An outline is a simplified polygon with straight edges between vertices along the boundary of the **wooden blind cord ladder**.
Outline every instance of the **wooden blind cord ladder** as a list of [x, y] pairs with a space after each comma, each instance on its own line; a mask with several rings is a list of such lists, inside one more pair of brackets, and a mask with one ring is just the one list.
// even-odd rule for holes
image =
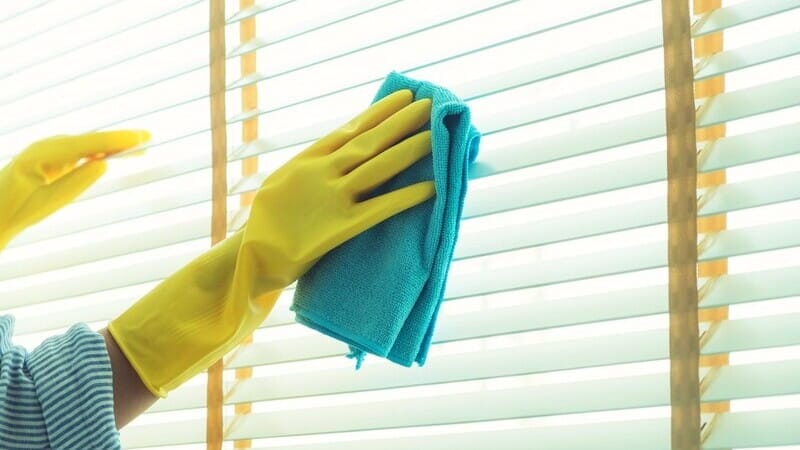
[[[225, 0], [209, 0], [209, 37], [210, 112], [212, 147], [212, 200], [211, 245], [226, 238], [227, 228], [227, 181], [226, 177], [227, 159], [226, 115], [225, 100], [226, 77], [225, 14]], [[208, 369], [206, 446], [208, 450], [221, 450], [223, 435], [222, 361], [218, 361]]]
[[[699, 37], [694, 40], [695, 58], [709, 58], [723, 50], [723, 31]], [[725, 76], [721, 75], [695, 82], [695, 96], [697, 100], [708, 101], [725, 90]], [[700, 357], [699, 366], [710, 369], [701, 382], [701, 392], [713, 379], [719, 368], [729, 363], [729, 357], [726, 353]], [[698, 276], [705, 279], [710, 286], [716, 278], [727, 274], [728, 269], [727, 258], [698, 264]], [[726, 230], [726, 214], [698, 218], [698, 232], [710, 240], [716, 233]], [[726, 183], [726, 170], [698, 174], [698, 189], [706, 189], [705, 200], [715, 192], [715, 188]], [[699, 310], [699, 321], [710, 325], [708, 329], [712, 331], [723, 321], [728, 319], [728, 306]], [[695, 138], [707, 148], [716, 140], [725, 136], [726, 128], [725, 123], [698, 129]], [[717, 414], [730, 411], [730, 401], [701, 404], [701, 413], [714, 415], [709, 423], [703, 427], [703, 437], [708, 436]], [[694, 0], [694, 16], [706, 15], [721, 7], [721, 0]], [[701, 293], [709, 290], [702, 289]], [[699, 302], [703, 300], [701, 295]]]
[[671, 429], [671, 449], [676, 450], [700, 450], [699, 361], [697, 269], [697, 201], [696, 197], [697, 165], [695, 130], [694, 80], [688, 2], [684, 0], [662, 0], [666, 109], [668, 206], [669, 322]]
[[[241, 98], [242, 112], [254, 110], [258, 107], [257, 84], [255, 83], [241, 88]], [[245, 43], [255, 38], [256, 34], [256, 20], [255, 16], [239, 21], [240, 43]], [[258, 138], [258, 116], [245, 120], [242, 124], [242, 143], [246, 144]], [[240, 57], [241, 77], [245, 77], [256, 72], [256, 52], [250, 52]], [[245, 177], [255, 174], [258, 170], [258, 156], [242, 160], [241, 175]], [[239, 383], [252, 377], [253, 368], [249, 367], [235, 369], [235, 379], [236, 383], [226, 396], [230, 395]], [[235, 415], [232, 425], [240, 418], [252, 412], [252, 403], [235, 404]], [[244, 208], [252, 204], [255, 193], [251, 192], [240, 195], [240, 207]], [[234, 449], [248, 449], [252, 447], [252, 440], [238, 440], [234, 442]], [[254, 0], [239, 0], [239, 10], [241, 11], [253, 6], [255, 2]], [[246, 338], [241, 345], [252, 343], [252, 335]]]

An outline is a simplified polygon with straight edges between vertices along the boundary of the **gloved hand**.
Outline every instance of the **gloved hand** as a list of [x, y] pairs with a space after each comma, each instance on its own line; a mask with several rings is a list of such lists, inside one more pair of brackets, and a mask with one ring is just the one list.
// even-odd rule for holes
[[161, 397], [210, 365], [232, 349], [264, 321], [284, 287], [296, 280], [327, 252], [374, 225], [434, 196], [433, 182], [423, 182], [365, 200], [365, 195], [431, 152], [430, 131], [417, 132], [430, 118], [430, 100], [413, 102], [412, 92], [398, 91], [376, 103], [359, 116], [306, 149], [269, 176], [256, 194], [248, 221], [241, 229], [164, 281], [109, 325], [109, 331], [148, 389]]
[[150, 137], [148, 132], [141, 130], [122, 130], [120, 131], [96, 132], [73, 136], [67, 135], [54, 136], [34, 143], [14, 158], [0, 173], [0, 249], [25, 228], [38, 222], [75, 199], [105, 173], [106, 163], [102, 158], [146, 142]]

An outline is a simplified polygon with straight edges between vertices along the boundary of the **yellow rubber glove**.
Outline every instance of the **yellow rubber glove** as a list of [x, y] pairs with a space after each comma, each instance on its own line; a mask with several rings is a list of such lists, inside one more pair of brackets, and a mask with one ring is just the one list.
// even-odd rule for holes
[[111, 323], [108, 328], [122, 351], [150, 391], [161, 397], [210, 365], [232, 349], [261, 324], [274, 305], [282, 289], [297, 279], [327, 252], [376, 224], [434, 196], [433, 182], [419, 183], [363, 201], [365, 195], [431, 152], [430, 131], [418, 132], [430, 119], [430, 100], [414, 102], [411, 91], [400, 91], [381, 100], [353, 120], [312, 145], [269, 176], [256, 194], [247, 225], [168, 278]]
[[105, 173], [106, 163], [102, 158], [146, 142], [150, 137], [148, 132], [141, 130], [119, 130], [121, 131], [96, 132], [73, 136], [67, 135], [54, 136], [34, 143], [14, 158], [0, 173], [0, 249], [25, 228], [38, 222], [72, 201]]

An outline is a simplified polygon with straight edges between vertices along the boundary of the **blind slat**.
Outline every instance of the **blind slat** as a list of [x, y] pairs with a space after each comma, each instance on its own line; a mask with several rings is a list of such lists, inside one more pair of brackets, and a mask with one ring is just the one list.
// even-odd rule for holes
[[[620, 448], [658, 450], [669, 450], [669, 419], [652, 419], [627, 422], [594, 423], [577, 425], [550, 426], [522, 429], [508, 429], [480, 431], [481, 439], [476, 439], [476, 432], [446, 431], [440, 434], [426, 435], [423, 439], [425, 450], [449, 450], [456, 448], [467, 450], [486, 450], [486, 442], [492, 442], [492, 450], [530, 450], [530, 443], [535, 441], [541, 450], [572, 450], [590, 448], [597, 450], [615, 450]], [[345, 443], [347, 450], [405, 450], [420, 445], [420, 437], [393, 436], [384, 438], [349, 441], [333, 440], [327, 443], [269, 446], [274, 450], [328, 450], [341, 449]], [[181, 429], [191, 429], [193, 422], [181, 424]], [[126, 430], [121, 433], [126, 437]]]
[[714, 280], [708, 287], [700, 288], [706, 291], [701, 297], [700, 308], [712, 308], [729, 305], [796, 296], [800, 296], [800, 285], [795, 280], [800, 279], [800, 266], [784, 268], [765, 270], [750, 273], [725, 275]]
[[127, 295], [113, 294], [107, 293], [102, 303], [96, 304], [89, 308], [76, 302], [73, 308], [56, 311], [45, 311], [34, 316], [26, 315], [17, 315], [15, 322], [15, 333], [19, 336], [32, 333], [57, 330], [67, 328], [76, 323], [87, 323], [108, 321], [120, 314], [138, 299]]
[[704, 172], [712, 172], [716, 170], [798, 153], [800, 149], [800, 122], [790, 124], [718, 139], [706, 144], [699, 156], [699, 168]]
[[530, 450], [531, 443], [535, 442], [538, 450], [576, 450], [580, 449], [607, 450], [630, 449], [669, 450], [669, 419], [658, 419], [644, 420], [638, 419], [624, 422], [592, 423], [575, 425], [547, 426], [515, 429], [493, 429], [474, 431], [461, 431], [451, 430], [426, 435], [422, 438], [417, 436], [409, 437], [405, 434], [397, 436], [341, 441], [337, 439], [326, 442], [272, 446], [257, 450], [338, 450], [345, 446], [349, 450], [405, 450], [419, 446], [423, 442], [425, 450], [450, 450], [456, 448], [463, 450], [486, 450], [486, 442], [491, 442], [492, 450]]
[[[55, 0], [32, 0], [24, 4], [17, 4], [20, 8], [15, 10], [11, 9], [7, 9], [9, 13], [0, 18], [0, 24], [8, 21], [35, 10]], [[6, 8], [11, 8], [10, 6]]]
[[702, 17], [693, 25], [692, 30], [693, 37], [697, 37], [713, 33], [749, 22], [775, 15], [800, 7], [800, 0], [752, 0], [722, 8], [715, 9]]
[[800, 172], [792, 172], [780, 175], [736, 183], [730, 183], [715, 189], [710, 197], [702, 206], [701, 215], [712, 215], [730, 212], [737, 210], [767, 205], [800, 199]]
[[800, 428], [796, 426], [800, 418], [800, 409], [785, 409], [772, 411], [754, 411], [723, 414], [719, 416], [703, 446], [705, 450], [725, 450], [733, 448], [748, 448], [772, 446], [784, 446], [800, 444]]
[[701, 61], [697, 66], [694, 79], [701, 80], [714, 77], [745, 68], [800, 54], [800, 33], [793, 33], [753, 44], [734, 50], [720, 52]]
[[122, 221], [131, 220], [154, 214], [210, 201], [210, 195], [207, 186], [190, 185], [172, 189], [163, 196], [152, 199], [141, 199], [133, 197], [126, 204], [116, 203], [108, 206], [102, 211], [94, 211], [90, 208], [82, 217], [69, 217], [64, 219], [54, 218], [31, 229], [14, 241], [14, 246], [22, 245], [86, 230], [105, 225], [114, 224]]
[[0, 258], [0, 281], [77, 265], [97, 261], [104, 259], [167, 246], [201, 238], [208, 237], [210, 232], [209, 228], [210, 214], [177, 223], [144, 230], [136, 228], [121, 235], [108, 238], [102, 236], [90, 243], [66, 248], [29, 258]]
[[707, 402], [729, 401], [730, 400], [794, 394], [800, 393], [800, 361], [793, 360], [762, 363], [720, 367], [719, 371], [703, 391], [703, 400]]
[[3, 299], [4, 307], [8, 308], [45, 303], [50, 301], [83, 295], [160, 280], [177, 270], [203, 252], [199, 250], [184, 250], [167, 256], [151, 257], [149, 261], [136, 262], [125, 266], [111, 269], [99, 270], [92, 274], [87, 274], [65, 279], [0, 292]]
[[237, 23], [242, 20], [252, 17], [256, 15], [293, 2], [297, 0], [263, 0], [248, 8], [237, 11], [226, 20], [226, 25], [231, 25]]
[[766, 113], [794, 106], [800, 105], [800, 76], [798, 76], [740, 90], [729, 92], [723, 95], [718, 95], [704, 104], [698, 112], [698, 127], [705, 127]]
[[735, 320], [730, 320], [722, 322], [702, 348], [702, 353], [708, 355], [731, 352], [779, 347], [800, 344], [800, 330], [797, 325], [800, 314], [795, 313]]

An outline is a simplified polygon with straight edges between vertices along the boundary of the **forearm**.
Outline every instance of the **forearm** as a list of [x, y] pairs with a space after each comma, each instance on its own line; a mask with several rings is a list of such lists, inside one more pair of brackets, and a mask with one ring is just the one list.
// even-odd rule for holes
[[120, 429], [129, 423], [153, 405], [157, 399], [145, 386], [138, 375], [120, 349], [108, 330], [104, 328], [99, 333], [104, 337], [112, 369], [113, 379], [114, 412], [117, 428]]

